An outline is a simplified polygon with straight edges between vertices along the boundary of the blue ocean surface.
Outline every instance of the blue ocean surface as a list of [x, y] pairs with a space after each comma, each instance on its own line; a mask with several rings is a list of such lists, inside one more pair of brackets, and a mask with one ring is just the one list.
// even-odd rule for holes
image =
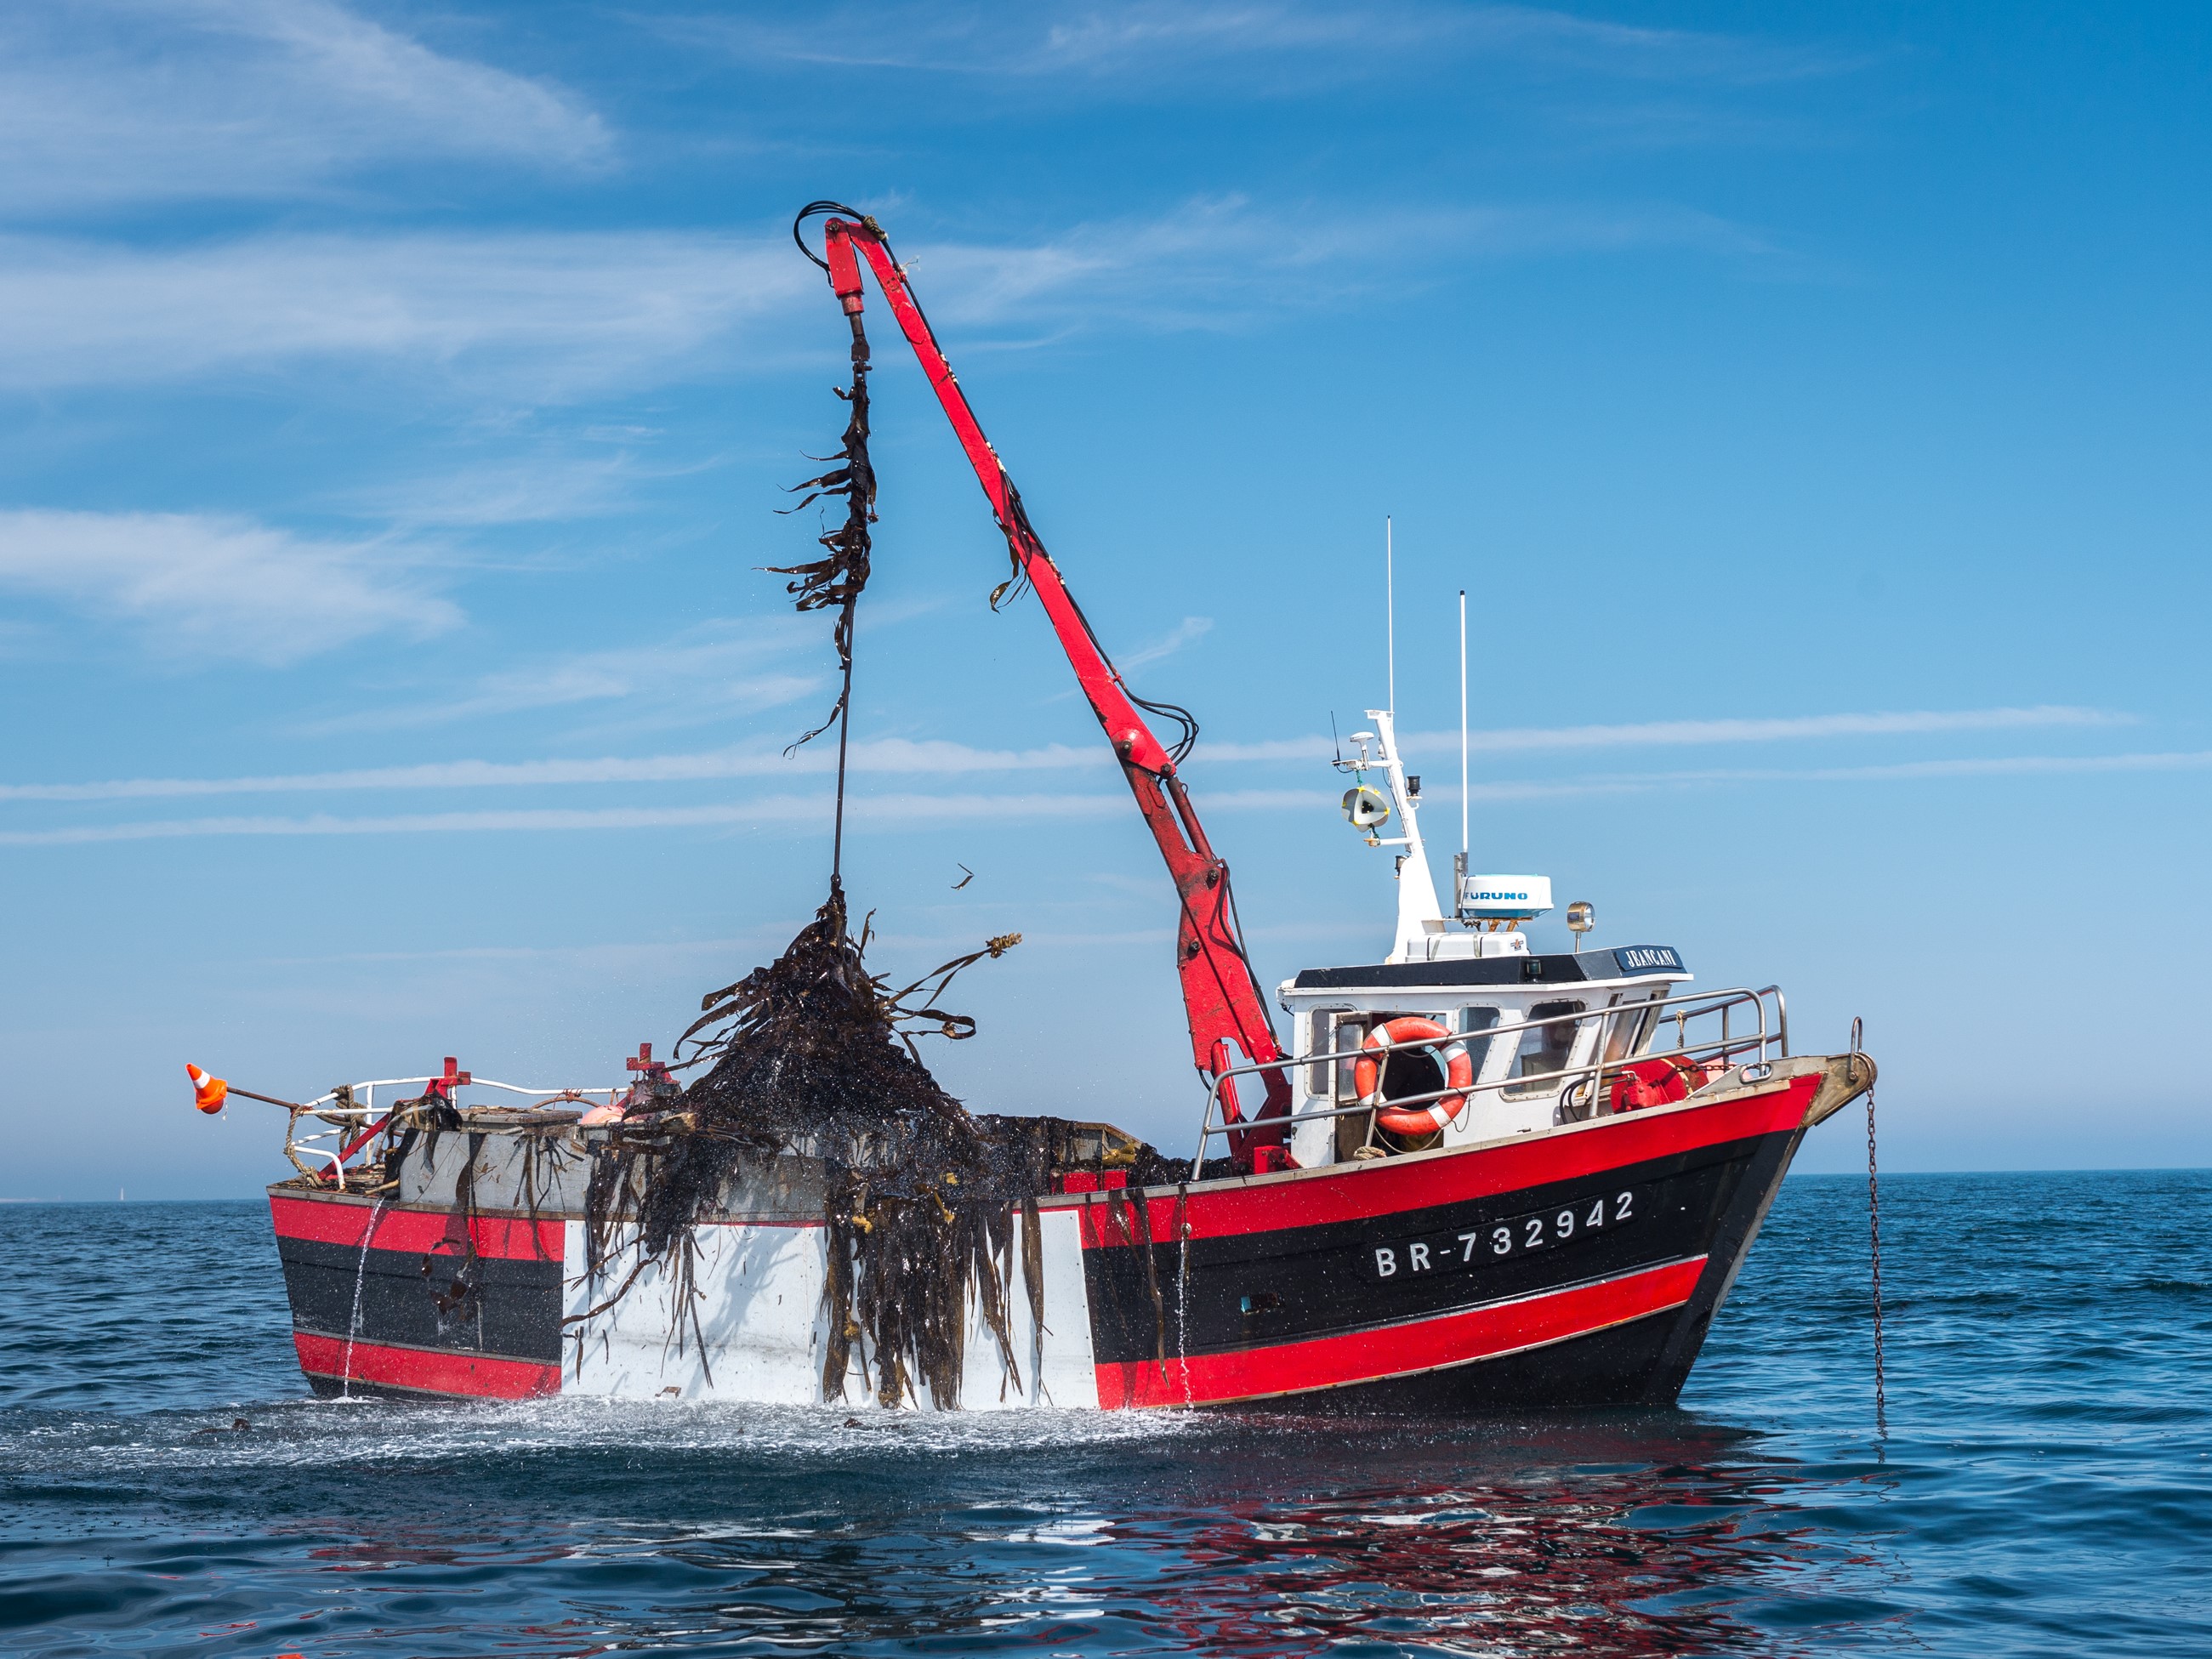
[[1923, 1653], [2212, 1654], [2212, 1173], [1903, 1176], [1883, 1186], [1889, 1394], [1885, 1436], [1873, 1409], [1865, 1184], [1822, 1176], [1789, 1181], [1677, 1410], [1444, 1422], [1079, 1413], [933, 1417], [696, 1405], [316, 1403], [297, 1374], [267, 1212], [260, 1203], [0, 1206], [0, 1652], [25, 1655], [580, 1656], [606, 1653], [1431, 1655]]

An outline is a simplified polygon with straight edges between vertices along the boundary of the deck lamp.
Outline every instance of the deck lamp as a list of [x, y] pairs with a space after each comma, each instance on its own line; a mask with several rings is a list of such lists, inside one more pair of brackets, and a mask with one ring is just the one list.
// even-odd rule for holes
[[1582, 948], [1583, 936], [1595, 927], [1595, 908], [1589, 902], [1578, 901], [1571, 903], [1566, 911], [1565, 920], [1567, 927], [1575, 934], [1575, 949], [1578, 953]]

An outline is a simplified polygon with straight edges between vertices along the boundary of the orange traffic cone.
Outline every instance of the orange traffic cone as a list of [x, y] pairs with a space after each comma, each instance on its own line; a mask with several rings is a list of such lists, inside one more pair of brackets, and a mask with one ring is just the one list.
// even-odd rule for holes
[[212, 1115], [222, 1111], [227, 1100], [228, 1086], [225, 1080], [210, 1075], [194, 1065], [188, 1063], [186, 1068], [195, 1090], [195, 1104], [202, 1113]]

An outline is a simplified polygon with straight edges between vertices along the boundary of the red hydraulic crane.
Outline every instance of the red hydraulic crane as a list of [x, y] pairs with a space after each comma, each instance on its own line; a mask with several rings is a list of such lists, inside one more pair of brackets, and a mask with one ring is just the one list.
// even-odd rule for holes
[[[1026, 515], [1018, 492], [980, 426], [877, 221], [836, 203], [817, 201], [801, 212], [793, 229], [803, 252], [823, 266], [859, 340], [863, 300], [860, 261], [863, 257], [939, 400], [1006, 537], [1017, 572], [1032, 585], [1133, 791], [1138, 807], [1162, 852], [1182, 903], [1176, 957], [1197, 1067], [1209, 1079], [1241, 1063], [1270, 1064], [1284, 1059], [1237, 923], [1227, 863], [1212, 851], [1186, 790], [1178, 769], [1195, 735], [1195, 726], [1182, 710], [1135, 698], [1111, 663]], [[1287, 1127], [1290, 1092], [1286, 1067], [1263, 1072], [1267, 1096], [1252, 1127], [1231, 1138], [1240, 1162], [1249, 1162], [1260, 1146], [1280, 1146]], [[1141, 717], [1140, 707], [1183, 724], [1184, 738], [1171, 753]], [[826, 213], [824, 258], [814, 255], [799, 234], [807, 217]], [[1224, 1079], [1218, 1089], [1225, 1121], [1243, 1121], [1233, 1079]]]

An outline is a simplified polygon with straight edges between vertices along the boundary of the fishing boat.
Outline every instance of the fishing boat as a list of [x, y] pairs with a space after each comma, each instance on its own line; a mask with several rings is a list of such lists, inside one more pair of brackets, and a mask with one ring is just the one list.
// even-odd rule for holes
[[[1874, 1084], [1874, 1063], [1861, 1051], [1795, 1054], [1778, 987], [1704, 988], [1669, 945], [1592, 945], [1593, 907], [1568, 907], [1573, 951], [1535, 951], [1524, 926], [1554, 908], [1547, 878], [1472, 870], [1463, 841], [1442, 904], [1420, 824], [1420, 778], [1407, 773], [1389, 707], [1336, 757], [1352, 832], [1394, 859], [1397, 910], [1390, 948], [1376, 962], [1310, 968], [1264, 993], [1242, 941], [1225, 865], [1207, 840], [1182, 776], [1195, 730], [1184, 711], [1136, 697], [1091, 633], [970, 408], [877, 222], [826, 202], [821, 256], [864, 364], [861, 264], [872, 272], [952, 422], [1007, 541], [1016, 575], [1036, 591], [1163, 854], [1180, 905], [1176, 951], [1197, 1078], [1189, 1158], [1169, 1158], [1112, 1124], [1056, 1124], [1036, 1187], [1007, 1206], [999, 1257], [960, 1286], [963, 1347], [908, 1402], [928, 1409], [1280, 1407], [1432, 1413], [1674, 1401], [1805, 1133]], [[546, 1089], [476, 1078], [449, 1057], [436, 1073], [360, 1082], [287, 1107], [292, 1176], [268, 1188], [301, 1370], [318, 1394], [891, 1403], [840, 1308], [843, 1217], [825, 1163], [802, 1142], [739, 1162], [672, 1253], [647, 1252], [629, 1182], [694, 1127], [671, 1067], [642, 1044], [619, 1083]], [[251, 1093], [193, 1070], [204, 1110]], [[1148, 714], [1183, 726], [1172, 749], [1154, 735]]]

